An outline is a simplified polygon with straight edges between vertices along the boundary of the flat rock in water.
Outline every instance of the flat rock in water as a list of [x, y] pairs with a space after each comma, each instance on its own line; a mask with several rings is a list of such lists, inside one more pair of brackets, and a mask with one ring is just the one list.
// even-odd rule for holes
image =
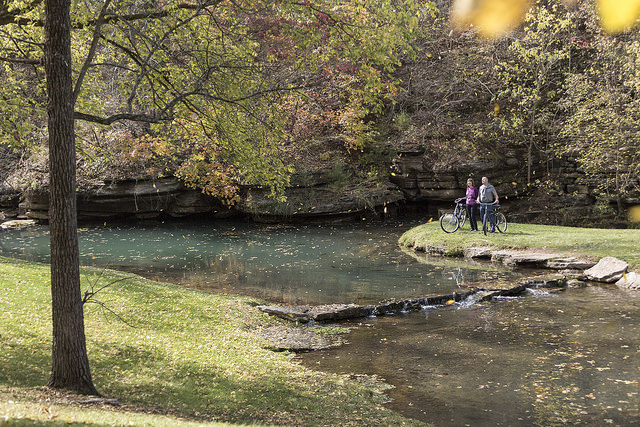
[[329, 321], [363, 317], [371, 315], [373, 311], [373, 306], [365, 306], [353, 304], [333, 304], [331, 305], [323, 305], [312, 307], [309, 312], [313, 319], [317, 321]]
[[297, 321], [302, 323], [306, 323], [312, 320], [325, 322], [330, 321], [340, 320], [370, 316], [373, 311], [373, 307], [353, 304], [329, 304], [331, 305], [307, 306], [258, 306], [257, 308], [266, 313], [278, 316], [287, 320]]
[[588, 279], [590, 280], [607, 283], [612, 283], [617, 281], [622, 278], [624, 273], [628, 267], [628, 263], [614, 257], [604, 257], [596, 265], [588, 269], [584, 272]]
[[587, 269], [593, 267], [596, 263], [591, 261], [583, 260], [572, 257], [568, 257], [564, 258], [555, 258], [550, 260], [546, 262], [546, 267], [551, 269], [562, 270], [582, 270]]
[[624, 274], [623, 277], [616, 282], [616, 285], [622, 288], [637, 290], [640, 290], [640, 275], [634, 272], [629, 272], [631, 273]]
[[315, 332], [313, 328], [303, 327], [293, 327], [275, 326], [256, 330], [254, 333], [264, 339], [268, 344], [272, 348], [279, 351], [312, 351], [329, 348], [331, 344], [329, 341]]
[[541, 267], [545, 266], [547, 262], [555, 258], [562, 257], [558, 254], [551, 254], [531, 252], [503, 252], [501, 261], [506, 265], [515, 266], [524, 266]]

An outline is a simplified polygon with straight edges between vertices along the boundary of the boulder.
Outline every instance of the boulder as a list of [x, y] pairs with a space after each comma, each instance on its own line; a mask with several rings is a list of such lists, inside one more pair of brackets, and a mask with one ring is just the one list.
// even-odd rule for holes
[[612, 283], [617, 281], [622, 278], [628, 267], [628, 263], [614, 257], [604, 257], [596, 265], [586, 270], [585, 269], [585, 274], [589, 280], [607, 283]]
[[616, 285], [622, 288], [637, 290], [640, 290], [640, 275], [634, 272], [623, 274], [622, 278], [619, 279], [616, 283]]

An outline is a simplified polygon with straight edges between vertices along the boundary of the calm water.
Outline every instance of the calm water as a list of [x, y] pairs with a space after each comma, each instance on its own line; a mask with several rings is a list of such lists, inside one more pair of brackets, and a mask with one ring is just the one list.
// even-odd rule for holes
[[640, 383], [640, 297], [637, 292], [619, 290], [614, 286], [569, 289], [563, 293], [499, 300], [463, 308], [451, 307], [393, 317], [381, 317], [354, 324], [355, 328], [349, 335], [349, 344], [339, 349], [303, 355], [305, 365], [328, 372], [376, 374], [396, 387], [388, 393], [394, 400], [389, 407], [410, 417], [427, 421], [439, 426], [522, 426], [581, 425], [592, 426], [615, 425], [627, 426], [639, 425]]
[[[210, 223], [158, 223], [145, 226], [93, 226], [80, 228], [79, 239], [82, 264], [102, 266], [135, 272], [147, 277], [204, 289], [253, 295], [275, 302], [280, 301], [293, 304], [354, 303], [374, 303], [390, 297], [407, 298], [448, 292], [457, 287], [454, 275], [467, 281], [479, 281], [489, 276], [511, 278], [519, 275], [505, 268], [488, 272], [476, 265], [453, 267], [447, 263], [423, 265], [398, 249], [397, 240], [400, 234], [418, 223], [406, 222], [328, 226], [275, 226], [229, 222]], [[44, 227], [0, 232], [0, 255], [43, 261], [49, 261], [48, 230]]]
[[[506, 299], [469, 306], [454, 306], [397, 316], [374, 318], [352, 323], [347, 346], [303, 355], [300, 360], [308, 366], [338, 373], [376, 374], [392, 385], [390, 407], [408, 416], [443, 426], [474, 425], [638, 425], [640, 397], [640, 292], [623, 291], [612, 285], [567, 290], [556, 294], [538, 293], [515, 299]], [[106, 266], [139, 273], [145, 276], [199, 288], [253, 295], [277, 302], [318, 304], [340, 302], [372, 303], [391, 297], [405, 298], [450, 292], [462, 281], [466, 284], [493, 279], [514, 280], [522, 274], [495, 265], [427, 258], [400, 251], [396, 239], [415, 222], [329, 226], [286, 227], [219, 222], [155, 224], [140, 226], [93, 226], [80, 229], [81, 263], [89, 265]], [[48, 261], [48, 228], [38, 227], [25, 230], [0, 231], [0, 255], [43, 261]]]

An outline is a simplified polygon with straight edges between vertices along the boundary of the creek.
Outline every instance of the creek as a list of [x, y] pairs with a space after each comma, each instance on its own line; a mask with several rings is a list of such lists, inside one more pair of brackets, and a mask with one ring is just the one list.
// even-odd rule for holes
[[[633, 425], [639, 423], [640, 398], [640, 292], [622, 290], [613, 285], [599, 285], [553, 293], [538, 291], [519, 298], [505, 298], [477, 304], [463, 303], [399, 315], [380, 317], [342, 323], [351, 328], [342, 347], [299, 355], [302, 363], [310, 367], [334, 373], [378, 375], [394, 387], [387, 394], [394, 400], [388, 406], [404, 415], [439, 425], [545, 425], [566, 424], [603, 425]], [[416, 256], [399, 248], [396, 239], [418, 221], [300, 226], [251, 224], [232, 222], [189, 222], [83, 225], [79, 231], [81, 263], [133, 272], [149, 278], [212, 291], [253, 295], [273, 303], [302, 304], [355, 303], [370, 304], [389, 298], [408, 298], [443, 294], [469, 284], [491, 280], [514, 281], [534, 272], [510, 269], [501, 265]], [[38, 226], [26, 229], [0, 231], [0, 255], [48, 262], [48, 227]]]

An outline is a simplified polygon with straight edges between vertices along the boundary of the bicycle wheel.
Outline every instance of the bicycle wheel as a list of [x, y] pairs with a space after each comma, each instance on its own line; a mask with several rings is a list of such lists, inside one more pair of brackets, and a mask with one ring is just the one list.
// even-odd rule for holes
[[456, 231], [459, 227], [459, 223], [458, 219], [453, 212], [447, 212], [440, 217], [440, 225], [443, 231], [447, 233], [452, 233]]
[[462, 228], [464, 225], [466, 221], [467, 217], [467, 213], [465, 208], [463, 207], [462, 206], [458, 219], [459, 217], [459, 228]]
[[495, 213], [496, 228], [497, 228], [499, 232], [503, 233], [506, 232], [507, 228], [507, 221], [505, 217], [501, 212], [496, 212], [498, 213]]

